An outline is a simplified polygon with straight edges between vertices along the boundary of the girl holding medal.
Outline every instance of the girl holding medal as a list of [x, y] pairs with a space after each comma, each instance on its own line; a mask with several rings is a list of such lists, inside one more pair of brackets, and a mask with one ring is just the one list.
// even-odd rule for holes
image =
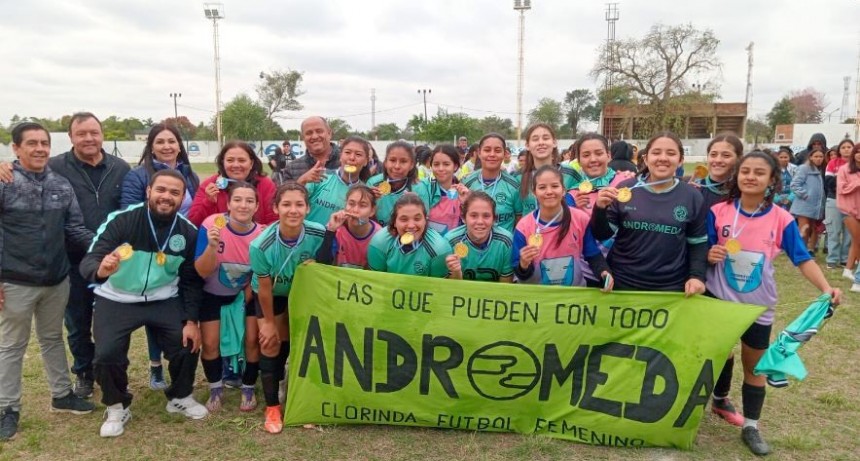
[[367, 252], [372, 237], [382, 227], [372, 219], [376, 213], [376, 198], [371, 189], [364, 185], [358, 184], [351, 187], [346, 194], [346, 205], [344, 209], [332, 214], [326, 226], [325, 239], [316, 256], [317, 261], [324, 264], [335, 264], [341, 267], [349, 267], [361, 269], [368, 269]]
[[199, 314], [202, 343], [201, 361], [205, 376], [209, 384], [210, 396], [206, 406], [211, 413], [217, 411], [222, 407], [223, 393], [223, 366], [220, 348], [221, 332], [221, 307], [234, 303], [238, 295], [245, 289], [245, 329], [244, 342], [245, 370], [242, 378], [240, 411], [253, 411], [257, 405], [254, 390], [257, 379], [260, 358], [257, 323], [253, 306], [248, 285], [251, 277], [249, 246], [264, 229], [252, 220], [259, 206], [255, 188], [246, 182], [235, 182], [228, 189], [229, 200], [227, 215], [219, 213], [205, 219], [199, 229], [197, 242], [195, 266], [198, 273], [204, 280], [203, 297], [201, 301]]
[[[200, 185], [188, 214], [189, 220], [198, 227], [205, 218], [217, 213], [226, 213], [228, 199], [227, 188], [231, 183], [239, 181], [248, 182], [257, 189], [258, 204], [272, 204], [276, 188], [272, 180], [265, 176], [262, 162], [251, 147], [247, 143], [240, 141], [230, 141], [224, 145], [215, 160], [218, 169], [217, 173], [204, 180]], [[255, 216], [255, 221], [260, 224], [266, 225], [279, 220], [277, 214], [268, 205], [260, 206]]]
[[381, 225], [386, 225], [391, 216], [394, 205], [405, 192], [410, 192], [418, 181], [418, 172], [414, 150], [411, 144], [403, 141], [396, 141], [387, 146], [385, 159], [382, 165], [382, 173], [370, 178], [367, 183], [374, 191], [378, 198], [377, 209], [377, 220]]
[[591, 219], [592, 229], [596, 238], [601, 241], [616, 236], [607, 258], [615, 281], [615, 288], [621, 290], [664, 291], [678, 291], [690, 296], [705, 292], [704, 278], [707, 266], [707, 237], [702, 195], [692, 186], [675, 177], [675, 171], [683, 162], [683, 147], [679, 138], [673, 133], [666, 131], [658, 134], [649, 141], [645, 150], [645, 169], [639, 177], [621, 182], [617, 187], [605, 187], [599, 191]]
[[565, 191], [573, 188], [575, 184], [581, 181], [581, 175], [569, 166], [561, 164], [561, 158], [557, 146], [557, 139], [555, 131], [550, 125], [543, 123], [537, 123], [528, 127], [525, 133], [526, 145], [525, 163], [520, 177], [519, 196], [522, 203], [522, 214], [530, 213], [539, 207], [532, 191], [533, 176], [538, 169], [545, 165], [555, 166], [563, 175]]
[[469, 190], [486, 192], [496, 203], [496, 213], [498, 226], [512, 233], [516, 223], [522, 214], [522, 203], [519, 192], [519, 181], [514, 177], [503, 170], [502, 165], [505, 155], [505, 139], [500, 134], [490, 133], [482, 137], [478, 144], [478, 150], [481, 163], [481, 168], [466, 176], [462, 181]]
[[368, 165], [370, 149], [369, 142], [359, 136], [350, 136], [344, 140], [340, 153], [340, 167], [335, 174], [326, 175], [320, 182], [311, 182], [303, 184], [301, 178], [298, 182], [307, 188], [309, 195], [309, 202], [310, 210], [306, 219], [325, 226], [331, 215], [344, 208], [347, 192], [352, 185], [365, 183], [370, 176]]
[[699, 187], [704, 199], [704, 204], [706, 212], [715, 204], [725, 200], [728, 193], [728, 184], [731, 179], [737, 163], [743, 153], [743, 143], [738, 137], [732, 134], [726, 133], [714, 137], [707, 146], [707, 167], [698, 166], [690, 180], [690, 183]]
[[387, 227], [373, 236], [369, 245], [367, 259], [370, 270], [408, 275], [426, 276], [441, 278], [448, 276], [446, 257], [453, 252], [449, 242], [437, 232], [428, 226], [426, 209], [421, 199], [415, 193], [406, 193], [398, 199], [393, 208]]
[[568, 204], [586, 212], [590, 216], [597, 197], [597, 193], [601, 188], [609, 186], [615, 187], [622, 181], [633, 178], [634, 174], [627, 172], [619, 173], [609, 167], [611, 160], [608, 142], [605, 137], [597, 133], [586, 133], [578, 139], [574, 147], [574, 151], [581, 170], [580, 179], [569, 188]]
[[278, 223], [267, 227], [250, 245], [250, 260], [253, 273], [251, 285], [255, 295], [256, 316], [258, 321], [261, 356], [260, 363], [260, 376], [266, 404], [264, 429], [270, 433], [280, 433], [284, 424], [279, 401], [279, 381], [285, 380], [284, 371], [290, 348], [288, 329], [288, 297], [296, 267], [305, 260], [312, 259], [319, 249], [324, 239], [325, 226], [305, 220], [308, 212], [308, 193], [304, 186], [291, 181], [281, 185], [276, 192], [272, 209], [279, 217]]
[[444, 236], [450, 230], [460, 225], [461, 209], [461, 198], [468, 194], [469, 190], [456, 179], [455, 172], [460, 168], [460, 156], [456, 147], [449, 144], [441, 144], [434, 148], [429, 158], [434, 178], [422, 181], [416, 186], [415, 191], [429, 211], [428, 219], [430, 227]]
[[462, 205], [462, 219], [465, 224], [450, 231], [446, 237], [453, 248], [454, 254], [447, 256], [446, 261], [450, 274], [450, 278], [511, 283], [513, 276], [513, 267], [511, 261], [513, 238], [509, 232], [495, 225], [495, 201], [486, 193], [479, 191], [470, 192]]
[[532, 191], [537, 199], [539, 208], [523, 217], [517, 225], [512, 254], [512, 263], [518, 280], [527, 283], [538, 283], [546, 285], [586, 286], [579, 260], [586, 259], [594, 274], [600, 274], [604, 283], [602, 291], [611, 291], [613, 287], [613, 279], [605, 260], [591, 232], [588, 215], [580, 210], [568, 207], [565, 201], [565, 192], [562, 175], [555, 167], [547, 165], [538, 169], [534, 176]]
[[[741, 423], [743, 441], [755, 455], [765, 455], [770, 451], [757, 426], [765, 396], [766, 377], [753, 375], [753, 369], [768, 347], [777, 299], [777, 290], [773, 262], [782, 250], [806, 279], [824, 293], [830, 294], [834, 305], [841, 301], [841, 291], [831, 287], [817, 264], [807, 251], [797, 225], [790, 214], [778, 206], [773, 206], [773, 198], [781, 186], [778, 162], [773, 156], [760, 152], [751, 152], [739, 160], [737, 178], [731, 181], [727, 201], [714, 205], [709, 213], [707, 227], [709, 243], [707, 289], [716, 297], [723, 300], [767, 306], [768, 308], [741, 337], [741, 344], [744, 379], [742, 390], [743, 416]], [[723, 372], [715, 385], [713, 408], [734, 410], [727, 398], [732, 374]]]

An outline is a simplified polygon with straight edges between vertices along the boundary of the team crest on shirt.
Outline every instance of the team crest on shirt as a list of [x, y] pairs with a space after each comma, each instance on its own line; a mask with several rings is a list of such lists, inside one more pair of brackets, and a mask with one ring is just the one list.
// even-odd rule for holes
[[416, 275], [422, 275], [426, 273], [426, 266], [421, 262], [416, 262], [412, 265]]
[[674, 219], [679, 222], [685, 222], [688, 216], [688, 212], [687, 208], [683, 205], [679, 205], [674, 208], [673, 213]]
[[173, 235], [169, 240], [169, 248], [174, 252], [179, 252], [185, 250], [186, 246], [186, 238], [182, 235]]
[[505, 194], [500, 192], [495, 195], [495, 201], [498, 203], [506, 203], [506, 199], [507, 199]]
[[303, 262], [309, 259], [311, 259], [311, 254], [307, 252], [302, 252], [299, 256], [299, 261]]

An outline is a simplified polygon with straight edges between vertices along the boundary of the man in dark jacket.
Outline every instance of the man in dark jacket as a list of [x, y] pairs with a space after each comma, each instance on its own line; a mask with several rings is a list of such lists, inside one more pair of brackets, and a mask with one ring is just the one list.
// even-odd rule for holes
[[826, 153], [827, 149], [827, 145], [826, 138], [823, 133], [814, 133], [810, 138], [806, 149], [798, 153], [795, 157], [793, 163], [798, 166], [807, 162], [810, 151], [814, 148], [819, 148]]
[[327, 171], [333, 171], [340, 167], [339, 154], [339, 149], [337, 144], [331, 142], [332, 138], [332, 131], [327, 121], [322, 116], [311, 116], [303, 121], [301, 125], [302, 138], [306, 147], [305, 155], [294, 160], [288, 162], [281, 172], [279, 180], [283, 181], [292, 180], [298, 180], [304, 176], [303, 183], [319, 181]]
[[94, 405], [73, 394], [62, 334], [63, 309], [69, 293], [68, 275], [70, 267], [66, 249], [66, 240], [79, 249], [85, 249], [91, 242], [94, 233], [85, 228], [81, 211], [69, 181], [52, 171], [48, 165], [50, 150], [50, 136], [45, 128], [35, 123], [25, 121], [12, 129], [13, 150], [18, 159], [13, 165], [13, 182], [0, 184], [0, 440], [10, 440], [17, 432], [21, 405], [23, 364], [33, 320], [52, 397], [51, 410], [85, 415], [94, 409]]
[[[73, 147], [70, 151], [50, 159], [47, 164], [53, 172], [67, 179], [70, 183], [82, 211], [85, 227], [94, 233], [110, 213], [120, 208], [121, 186], [130, 168], [124, 160], [106, 153], [103, 149], [103, 135], [100, 121], [93, 113], [81, 112], [72, 115], [69, 127], [69, 137]], [[79, 270], [79, 263], [86, 252], [86, 248], [79, 249], [67, 244], [68, 256], [71, 267], [69, 273], [69, 293], [65, 313], [65, 325], [68, 332], [69, 348], [74, 359], [72, 371], [76, 376], [75, 395], [87, 399], [92, 395], [94, 382], [93, 367], [94, 346], [92, 338], [92, 308], [94, 300], [92, 290], [81, 276]], [[0, 181], [12, 182], [11, 165], [4, 163], [0, 169]]]

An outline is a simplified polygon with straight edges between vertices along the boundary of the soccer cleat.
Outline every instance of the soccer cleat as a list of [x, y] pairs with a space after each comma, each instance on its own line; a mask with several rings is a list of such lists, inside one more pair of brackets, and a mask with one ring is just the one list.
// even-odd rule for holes
[[93, 396], [94, 386], [94, 381], [82, 375], [77, 375], [75, 382], [73, 391], [76, 396], [83, 399], [88, 399]]
[[265, 411], [265, 419], [264, 426], [265, 430], [271, 434], [277, 434], [281, 432], [283, 428], [283, 418], [281, 414], [281, 408], [280, 404], [275, 406], [268, 406]]
[[205, 418], [209, 413], [206, 407], [195, 401], [192, 395], [186, 396], [188, 397], [171, 399], [167, 404], [166, 409], [168, 413], [180, 413], [189, 418], [196, 420]]
[[20, 416], [20, 412], [13, 410], [10, 406], [0, 412], [0, 441], [6, 441], [14, 439], [17, 433]]
[[762, 437], [757, 427], [749, 426], [742, 429], [742, 438], [744, 442], [753, 454], [760, 456], [766, 455], [770, 453], [770, 448], [766, 441]]
[[163, 376], [163, 366], [154, 367], [150, 366], [150, 389], [154, 391], [158, 391], [167, 389], [169, 387], [165, 380]]
[[255, 410], [257, 406], [257, 401], [255, 395], [255, 389], [252, 387], [242, 387], [241, 392], [240, 411], [249, 412]]
[[95, 405], [92, 403], [75, 395], [71, 390], [66, 396], [59, 398], [52, 398], [51, 407], [51, 412], [65, 412], [80, 415], [91, 413], [95, 409]]
[[743, 425], [744, 418], [735, 408], [728, 398], [722, 399], [712, 399], [711, 411], [731, 424], [739, 427]]
[[217, 387], [215, 388], [210, 388], [210, 395], [208, 400], [205, 406], [207, 410], [211, 413], [219, 411], [222, 407], [223, 399], [223, 387]]
[[130, 410], [127, 408], [120, 408], [116, 409], [108, 408], [105, 412], [104, 418], [105, 420], [100, 429], [100, 437], [118, 437], [124, 433], [124, 427], [132, 417]]

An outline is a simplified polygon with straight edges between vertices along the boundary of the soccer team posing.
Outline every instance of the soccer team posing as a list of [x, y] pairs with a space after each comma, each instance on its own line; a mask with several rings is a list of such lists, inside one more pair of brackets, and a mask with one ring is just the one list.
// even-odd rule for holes
[[[285, 366], [289, 354], [288, 299], [296, 267], [307, 260], [347, 267], [409, 275], [497, 282], [596, 287], [603, 290], [677, 291], [769, 307], [741, 337], [743, 416], [737, 412], [728, 398], [734, 360], [730, 356], [715, 386], [712, 410], [742, 430], [743, 440], [755, 454], [770, 451], [757, 426], [765, 395], [765, 378], [751, 372], [769, 343], [777, 298], [773, 261], [782, 251], [811, 283], [838, 303], [842, 293], [831, 287], [808, 251], [792, 215], [772, 202], [784, 187], [777, 157], [761, 152], [743, 153], [743, 145], [735, 135], [718, 135], [708, 146], [708, 168], [688, 180], [675, 176], [685, 157], [680, 140], [671, 132], [658, 133], [645, 147], [644, 167], [637, 173], [613, 171], [607, 140], [594, 132], [581, 137], [572, 149], [578, 168], [561, 162], [553, 129], [541, 123], [527, 129], [525, 159], [520, 173], [510, 174], [505, 167], [505, 138], [491, 132], [476, 143], [479, 168], [463, 176], [463, 152], [453, 145], [438, 145], [430, 152], [428, 177], [420, 179], [414, 146], [401, 140], [388, 145], [377, 175], [372, 145], [358, 136], [331, 145], [331, 131], [323, 118], [313, 116], [301, 125], [308, 153], [287, 165], [280, 176], [289, 179], [277, 186], [265, 176], [259, 159], [245, 142], [228, 142], [217, 156], [218, 173], [200, 182], [193, 172], [178, 132], [161, 124], [152, 129], [140, 166], [130, 172], [123, 187], [141, 199], [108, 215], [98, 228], [79, 269], [84, 278], [95, 285], [93, 373], [107, 410], [101, 436], [119, 436], [131, 417], [127, 375], [129, 339], [134, 329], [147, 326], [153, 367], [159, 365], [162, 351], [169, 360], [168, 410], [198, 419], [222, 408], [225, 356], [244, 354], [240, 410], [256, 409], [255, 386], [259, 374], [265, 405], [265, 431], [281, 432]], [[20, 411], [20, 370], [0, 366], [0, 406], [5, 417]], [[210, 390], [206, 406], [197, 403], [191, 395], [198, 352]], [[17, 155], [28, 135], [40, 135], [38, 124], [12, 140]], [[17, 395], [2, 385], [6, 379], [18, 379]], [[0, 335], [4, 330], [8, 309], [0, 310]], [[78, 414], [93, 408], [78, 402]], [[0, 355], [7, 344], [0, 337]]]

